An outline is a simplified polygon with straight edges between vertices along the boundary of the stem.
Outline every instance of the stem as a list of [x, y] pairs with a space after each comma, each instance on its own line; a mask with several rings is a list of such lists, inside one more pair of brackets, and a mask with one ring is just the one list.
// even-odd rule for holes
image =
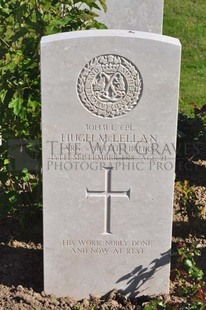
[[10, 48], [9, 44], [0, 37], [0, 40], [9, 48]]

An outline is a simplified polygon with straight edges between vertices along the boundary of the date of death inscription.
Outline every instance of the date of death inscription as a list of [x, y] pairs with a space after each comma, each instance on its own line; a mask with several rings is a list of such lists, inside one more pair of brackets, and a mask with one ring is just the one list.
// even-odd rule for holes
[[66, 249], [72, 254], [79, 255], [83, 255], [87, 254], [94, 255], [105, 255], [109, 254], [120, 255], [140, 255], [145, 253], [146, 249], [151, 248], [152, 246], [152, 241], [150, 240], [94, 240], [63, 240], [62, 242], [62, 246]]

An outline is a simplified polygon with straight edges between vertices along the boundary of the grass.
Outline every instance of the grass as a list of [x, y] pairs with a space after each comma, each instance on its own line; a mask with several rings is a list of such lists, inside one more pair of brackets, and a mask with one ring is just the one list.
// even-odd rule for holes
[[164, 11], [164, 19], [163, 34], [179, 38], [182, 44], [182, 61], [181, 74], [180, 97], [180, 110], [189, 116], [192, 115], [192, 111], [194, 102], [199, 107], [203, 106], [206, 102], [206, 0], [165, 0]]

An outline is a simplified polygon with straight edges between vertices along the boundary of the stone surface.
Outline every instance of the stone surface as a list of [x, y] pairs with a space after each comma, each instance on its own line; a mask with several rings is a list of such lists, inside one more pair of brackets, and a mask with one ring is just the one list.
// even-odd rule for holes
[[160, 35], [137, 32], [107, 30], [67, 33], [45, 37], [41, 41], [42, 109], [43, 153], [44, 246], [44, 271], [45, 291], [60, 296], [86, 297], [90, 294], [102, 295], [115, 288], [130, 296], [167, 293], [169, 283], [171, 237], [177, 115], [177, 111], [181, 47], [178, 40]]
[[107, 8], [108, 8], [106, 13], [102, 11], [101, 12], [97, 11], [98, 14], [100, 14], [99, 21], [103, 22], [109, 29], [116, 29], [131, 30], [151, 32], [162, 34], [163, 12], [164, 0], [107, 0]]

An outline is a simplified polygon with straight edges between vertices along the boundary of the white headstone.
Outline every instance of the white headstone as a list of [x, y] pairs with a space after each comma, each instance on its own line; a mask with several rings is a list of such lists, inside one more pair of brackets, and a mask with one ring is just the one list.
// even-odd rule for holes
[[161, 34], [162, 32], [163, 18], [163, 14], [164, 0], [107, 0], [107, 11], [106, 13], [102, 11], [101, 12], [97, 11], [100, 16], [98, 20], [105, 24], [109, 29], [123, 29], [150, 32]]
[[41, 46], [43, 156], [44, 245], [44, 271], [45, 291], [60, 296], [70, 295], [76, 298], [82, 298], [92, 294], [102, 295], [115, 288], [131, 296], [164, 293], [168, 293], [169, 281], [172, 217], [178, 94], [180, 63], [180, 42], [176, 39], [149, 33], [108, 30], [58, 34], [42, 38]]

